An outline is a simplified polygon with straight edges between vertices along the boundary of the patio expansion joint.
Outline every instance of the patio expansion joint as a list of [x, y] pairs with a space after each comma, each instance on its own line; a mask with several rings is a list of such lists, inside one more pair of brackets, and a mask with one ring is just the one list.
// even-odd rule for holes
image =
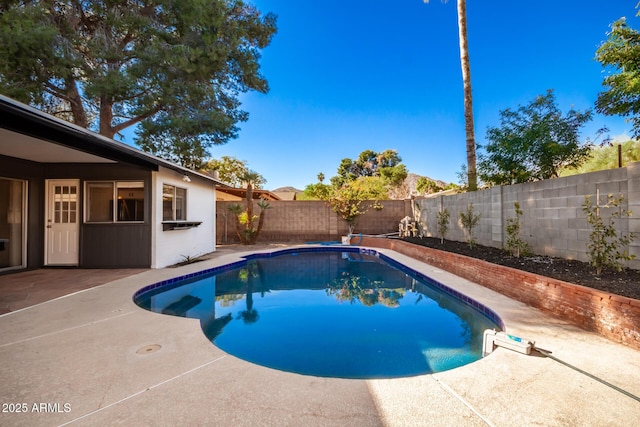
[[122, 317], [127, 316], [136, 312], [137, 311], [132, 311], [124, 313], [115, 316], [109, 317], [94, 321], [75, 326], [68, 328], [61, 329], [51, 332], [28, 338], [7, 343], [3, 344], [0, 344], [0, 348], [6, 347], [27, 342], [50, 336], [90, 326]]
[[433, 373], [432, 377], [439, 386], [448, 393], [452, 396], [459, 401], [469, 409], [485, 423], [491, 427], [495, 427], [495, 425], [488, 419], [484, 416], [472, 405], [456, 392], [436, 375]]
[[162, 386], [173, 381], [203, 368], [226, 358], [226, 354], [221, 356], [182, 373], [173, 377], [139, 391], [117, 401], [104, 406], [61, 424], [57, 427], [63, 427], [84, 419], [102, 411], [134, 398], [154, 389]]

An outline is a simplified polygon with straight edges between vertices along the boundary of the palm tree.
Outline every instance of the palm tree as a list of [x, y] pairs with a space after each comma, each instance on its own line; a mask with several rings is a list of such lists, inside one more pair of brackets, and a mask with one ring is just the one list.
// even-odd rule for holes
[[[477, 190], [476, 151], [472, 102], [472, 90], [470, 68], [470, 63], [468, 49], [466, 10], [466, 0], [457, 0], [457, 5], [461, 66], [463, 79], [464, 99], [465, 133], [466, 137], [467, 167], [467, 183], [469, 192]], [[428, 4], [430, 0], [422, 0]], [[441, 0], [446, 3], [449, 0]]]

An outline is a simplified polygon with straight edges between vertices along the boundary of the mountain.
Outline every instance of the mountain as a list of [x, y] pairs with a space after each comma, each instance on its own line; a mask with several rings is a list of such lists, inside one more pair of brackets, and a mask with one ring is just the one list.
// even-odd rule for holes
[[417, 183], [420, 178], [425, 178], [435, 182], [438, 186], [443, 188], [450, 184], [440, 180], [433, 179], [429, 177], [425, 176], [421, 176], [410, 172], [404, 182], [404, 183], [408, 189], [409, 195], [418, 195], [418, 192], [416, 188]]
[[[437, 186], [444, 188], [449, 185], [449, 183], [413, 173], [409, 173], [406, 178], [402, 186], [394, 191], [389, 195], [393, 199], [404, 199], [409, 198], [412, 196], [418, 196], [419, 194], [416, 188], [418, 180], [423, 177], [435, 182]], [[303, 191], [290, 186], [285, 186], [270, 191], [277, 194], [286, 193], [300, 193]]]
[[272, 190], [271, 191], [275, 193], [279, 193], [284, 192], [282, 193], [291, 192], [298, 193], [303, 191], [290, 186], [285, 186], [287, 187], [282, 187]]

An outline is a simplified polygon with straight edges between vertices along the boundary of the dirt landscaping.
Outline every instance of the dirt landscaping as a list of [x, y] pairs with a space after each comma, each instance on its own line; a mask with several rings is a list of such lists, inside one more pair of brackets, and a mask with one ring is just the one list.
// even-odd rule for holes
[[620, 272], [613, 270], [604, 270], [600, 276], [596, 276], [594, 268], [587, 263], [579, 261], [538, 255], [529, 257], [516, 258], [502, 249], [478, 245], [472, 248], [466, 243], [446, 240], [442, 244], [438, 238], [424, 237], [426, 238], [408, 238], [402, 239], [408, 242], [427, 247], [451, 252], [479, 259], [496, 264], [518, 269], [615, 294], [640, 300], [640, 270], [626, 269]]

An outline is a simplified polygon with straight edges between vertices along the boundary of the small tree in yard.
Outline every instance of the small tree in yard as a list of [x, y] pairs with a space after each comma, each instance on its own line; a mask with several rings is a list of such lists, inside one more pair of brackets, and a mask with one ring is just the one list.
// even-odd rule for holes
[[349, 234], [352, 234], [355, 228], [359, 216], [367, 212], [368, 208], [362, 206], [367, 197], [362, 191], [360, 191], [355, 187], [348, 184], [345, 184], [330, 195], [328, 202], [332, 209], [343, 219], [347, 222], [349, 229]]
[[506, 233], [507, 232], [506, 248], [509, 253], [517, 258], [521, 255], [526, 256], [531, 252], [529, 244], [520, 236], [522, 226], [521, 221], [521, 217], [523, 214], [518, 201], [514, 202], [515, 217], [507, 219]]
[[236, 218], [236, 230], [241, 243], [245, 245], [250, 245], [255, 243], [259, 235], [264, 223], [264, 217], [266, 210], [270, 208], [269, 203], [263, 200], [258, 201], [258, 205], [261, 209], [259, 215], [254, 215], [253, 208], [253, 182], [261, 176], [254, 172], [249, 172], [244, 175], [244, 180], [247, 184], [246, 192], [245, 209], [239, 204], [234, 204], [229, 206], [229, 210], [235, 214]]
[[473, 230], [478, 223], [480, 219], [480, 214], [475, 214], [473, 210], [473, 204], [469, 204], [466, 212], [460, 212], [460, 222], [463, 228], [466, 230], [468, 239], [467, 241], [470, 247], [474, 246], [476, 242], [474, 237]]
[[445, 208], [437, 213], [437, 220], [438, 232], [440, 236], [441, 244], [443, 244], [445, 237], [449, 230], [450, 218], [450, 212]]
[[[590, 258], [590, 263], [596, 270], [596, 275], [600, 275], [604, 267], [613, 268], [620, 272], [624, 267], [623, 261], [633, 260], [636, 255], [630, 255], [625, 248], [636, 238], [633, 232], [626, 235], [620, 233], [619, 235], [615, 227], [615, 220], [623, 216], [630, 217], [632, 213], [630, 210], [624, 210], [620, 208], [625, 198], [621, 195], [614, 197], [611, 193], [607, 197], [607, 203], [603, 206], [599, 206], [599, 200], [595, 200], [597, 205], [593, 206], [590, 196], [585, 196], [585, 201], [582, 206], [583, 213], [585, 212], [587, 221], [592, 228], [587, 245], [587, 253]], [[600, 214], [600, 208], [615, 208], [607, 219], [603, 218]]]

